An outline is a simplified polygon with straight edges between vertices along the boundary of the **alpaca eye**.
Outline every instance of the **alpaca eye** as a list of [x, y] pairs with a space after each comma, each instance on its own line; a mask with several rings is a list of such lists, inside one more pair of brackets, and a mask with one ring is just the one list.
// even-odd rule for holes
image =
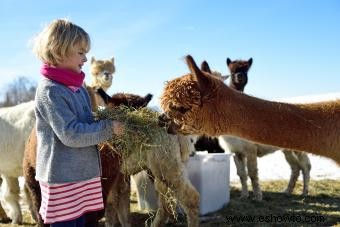
[[170, 105], [169, 108], [173, 110], [182, 114], [185, 114], [189, 109], [190, 111], [190, 108], [186, 108], [182, 106], [180, 106]]
[[185, 114], [189, 109], [190, 108], [179, 107], [177, 111], [183, 114]]

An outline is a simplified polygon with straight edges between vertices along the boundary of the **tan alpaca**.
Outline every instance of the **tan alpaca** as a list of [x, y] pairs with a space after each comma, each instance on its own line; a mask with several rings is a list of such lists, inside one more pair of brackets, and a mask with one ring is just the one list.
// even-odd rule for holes
[[94, 111], [96, 110], [98, 106], [106, 106], [106, 105], [103, 99], [96, 92], [97, 88], [101, 88], [105, 91], [106, 91], [111, 87], [112, 83], [113, 75], [115, 72], [115, 66], [114, 57], [109, 60], [96, 60], [94, 56], [91, 59], [90, 72], [91, 70], [91, 81], [90, 85], [86, 85], [86, 86], [91, 98], [92, 110]]
[[213, 78], [209, 74], [200, 70], [192, 57], [189, 55], [185, 58], [191, 73], [170, 81], [165, 86], [161, 99], [161, 106], [167, 117], [173, 120], [172, 129], [185, 134], [205, 134], [214, 136], [221, 135], [232, 135], [244, 138], [259, 143], [266, 144], [291, 149], [303, 151], [331, 158], [340, 164], [340, 100], [305, 104], [290, 104], [286, 103], [269, 101], [250, 96], [231, 89], [221, 81]]

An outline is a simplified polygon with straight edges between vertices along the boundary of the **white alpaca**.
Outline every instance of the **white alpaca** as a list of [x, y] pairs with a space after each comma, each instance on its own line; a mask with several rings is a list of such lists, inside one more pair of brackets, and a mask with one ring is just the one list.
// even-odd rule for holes
[[13, 223], [18, 224], [22, 222], [22, 216], [19, 203], [19, 196], [20, 190], [18, 181], [18, 177], [23, 176], [23, 171], [22, 166], [25, 143], [35, 123], [34, 104], [34, 100], [29, 102], [24, 103], [11, 107], [0, 108], [0, 169], [1, 177], [3, 181], [1, 185], [1, 201], [8, 209], [8, 215], [12, 222]]
[[[219, 143], [225, 151], [229, 151], [235, 154], [234, 158], [236, 169], [237, 167], [237, 173], [240, 178], [242, 189], [241, 198], [247, 198], [249, 195], [247, 184], [247, 176], [251, 179], [254, 195], [255, 200], [262, 201], [262, 194], [259, 183], [258, 174], [257, 161], [257, 157], [261, 157], [268, 154], [272, 153], [280, 149], [280, 148], [275, 147], [261, 144], [257, 144], [237, 137], [229, 136], [219, 136]], [[284, 192], [290, 193], [293, 191], [294, 187], [299, 175], [300, 170], [302, 171], [303, 175], [304, 186], [302, 195], [308, 195], [308, 188], [310, 177], [310, 173], [311, 165], [307, 154], [286, 149], [283, 149], [283, 152], [292, 170], [290, 179], [287, 187]]]

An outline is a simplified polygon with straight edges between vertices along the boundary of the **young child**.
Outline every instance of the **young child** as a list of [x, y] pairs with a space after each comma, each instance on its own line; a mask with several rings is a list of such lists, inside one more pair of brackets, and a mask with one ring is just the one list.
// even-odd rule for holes
[[43, 63], [40, 71], [43, 77], [38, 86], [35, 98], [35, 108], [38, 146], [37, 145], [36, 178], [39, 182], [41, 187], [42, 201], [39, 212], [43, 219], [45, 224], [50, 224], [54, 227], [61, 226], [84, 226], [85, 220], [85, 213], [103, 209], [102, 191], [100, 178], [101, 170], [100, 156], [96, 148], [96, 144], [103, 142], [115, 134], [119, 135], [123, 133], [124, 127], [122, 123], [110, 120], [94, 121], [91, 110], [90, 100], [87, 92], [82, 86], [85, 75], [82, 71], [82, 67], [87, 60], [86, 55], [90, 48], [90, 39], [88, 34], [80, 27], [65, 19], [58, 19], [49, 24], [38, 36], [34, 48], [34, 52]]

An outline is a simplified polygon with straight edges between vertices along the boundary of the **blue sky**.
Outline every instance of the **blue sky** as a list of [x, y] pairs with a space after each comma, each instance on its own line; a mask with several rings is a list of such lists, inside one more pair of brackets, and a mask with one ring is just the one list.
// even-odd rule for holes
[[[57, 18], [67, 18], [84, 28], [91, 36], [92, 48], [87, 57], [94, 56], [98, 59], [107, 59], [115, 56], [117, 69], [109, 94], [117, 92], [128, 92], [142, 95], [152, 92], [155, 96], [151, 105], [158, 105], [164, 82], [189, 72], [182, 57], [190, 53], [199, 64], [203, 59], [208, 61], [212, 69], [228, 74], [225, 61], [227, 57], [233, 59], [246, 59], [253, 58], [253, 64], [249, 74], [249, 81], [245, 91], [252, 95], [267, 99], [339, 92], [340, 86], [340, 0], [272, 0], [247, 1], [243, 0], [234, 1], [220, 0], [194, 0], [144, 1], [140, 0], [122, 1], [59, 0], [55, 1], [46, 0], [39, 1], [0, 0], [0, 98], [6, 85], [19, 76], [25, 76], [37, 81], [40, 77], [39, 72], [40, 63], [31, 52], [29, 42], [47, 23]], [[89, 61], [84, 69], [89, 82]]]

